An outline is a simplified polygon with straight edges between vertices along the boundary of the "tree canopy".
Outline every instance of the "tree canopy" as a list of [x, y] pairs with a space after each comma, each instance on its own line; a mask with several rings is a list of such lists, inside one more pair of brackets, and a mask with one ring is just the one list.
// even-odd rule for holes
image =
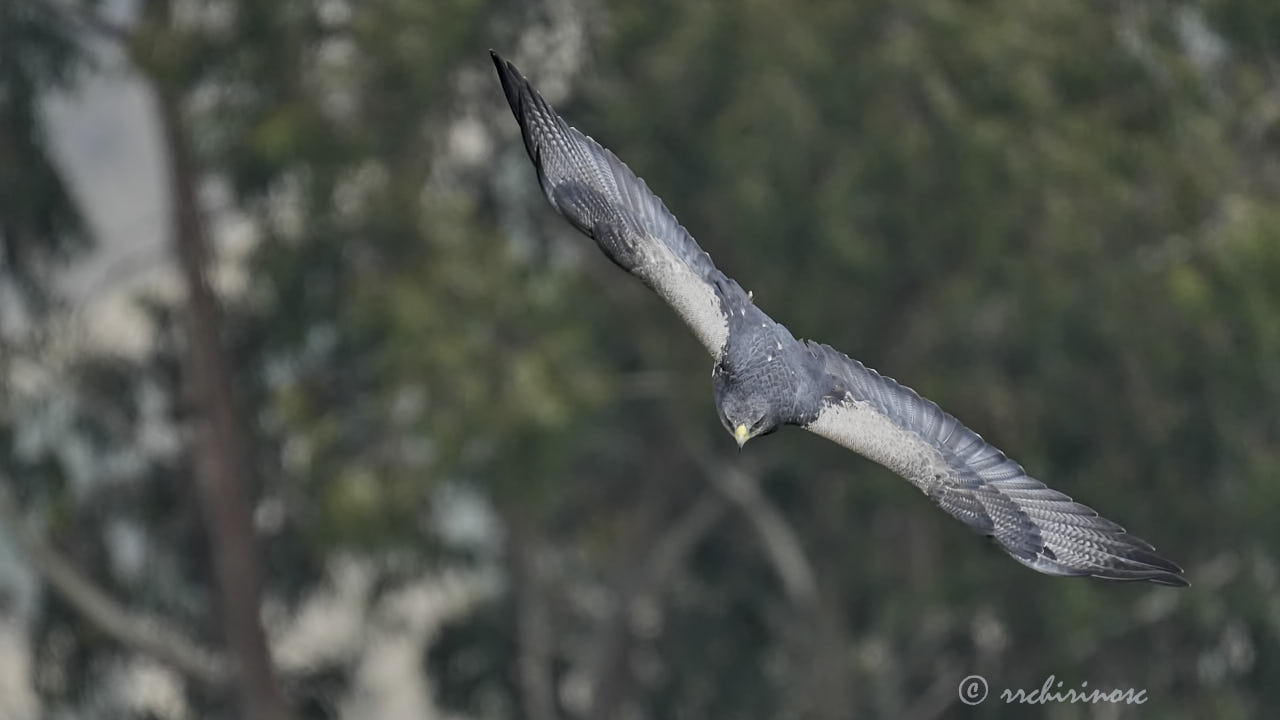
[[[471, 0], [188, 4], [149, 0], [125, 18], [94, 1], [37, 0], [0, 5], [0, 303], [0, 530], [44, 588], [28, 610], [0, 602], [0, 618], [21, 627], [37, 717], [241, 717], [253, 703], [227, 689], [249, 653], [230, 639], [229, 597], [245, 589], [216, 579], [220, 540], [195, 481], [209, 406], [192, 393], [194, 323], [186, 294], [150, 293], [136, 300], [154, 340], [143, 354], [57, 343], [71, 313], [59, 305], [55, 268], [87, 263], [93, 234], [49, 151], [41, 99], [110, 71], [141, 78], [180, 146], [211, 242], [203, 271], [222, 303], [213, 316], [244, 467], [231, 473], [245, 496], [262, 576], [261, 622], [291, 717], [674, 718], [1025, 717], [1027, 708], [998, 700], [1000, 689], [1038, 689], [1051, 675], [1065, 687], [1145, 689], [1144, 717], [1259, 717], [1280, 698], [1266, 680], [1280, 673], [1280, 488], [1276, 408], [1280, 397], [1280, 10], [1262, 0], [1146, 3], [869, 0], [826, 4]], [[887, 471], [806, 433], [781, 431], [738, 452], [713, 414], [706, 356], [676, 316], [547, 209], [488, 61], [489, 46], [512, 56], [573, 124], [620, 155], [653, 189], [723, 269], [796, 334], [829, 343], [929, 396], [1051, 485], [1112, 516], [1186, 567], [1186, 591], [1040, 576], [1008, 561]], [[991, 698], [971, 710], [957, 696], [957, 683], [974, 673], [990, 681]], [[166, 679], [170, 700], [141, 699], [130, 682], [149, 671]], [[1105, 715], [1106, 706], [1062, 703], [1042, 711], [1063, 718]], [[77, 594], [59, 567], [102, 596]]]

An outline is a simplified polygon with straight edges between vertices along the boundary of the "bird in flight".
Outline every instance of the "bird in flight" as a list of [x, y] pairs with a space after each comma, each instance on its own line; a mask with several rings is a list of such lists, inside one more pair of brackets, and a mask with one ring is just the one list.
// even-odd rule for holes
[[911, 482], [942, 509], [975, 530], [989, 536], [1018, 562], [1045, 574], [1145, 581], [1172, 586], [1188, 586], [1180, 567], [1157, 554], [1152, 546], [1088, 507], [1028, 476], [1022, 467], [928, 399], [825, 344], [799, 340], [755, 305], [751, 294], [720, 271], [649, 187], [612, 153], [562, 119], [513, 64], [491, 51], [500, 81], [547, 200], [573, 226], [594, 240], [605, 255], [664, 299], [688, 325], [713, 358], [712, 383], [719, 418], [740, 447], [754, 437], [771, 433], [783, 424], [797, 425], [881, 464]]

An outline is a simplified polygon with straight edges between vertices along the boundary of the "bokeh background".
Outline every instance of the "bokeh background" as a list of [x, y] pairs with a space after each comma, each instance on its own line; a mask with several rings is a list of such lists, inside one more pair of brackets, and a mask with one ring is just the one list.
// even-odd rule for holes
[[[1280, 705], [1280, 5], [1271, 0], [745, 2], [566, 0], [3, 0], [0, 4], [0, 719], [33, 718], [606, 718], [1263, 717]], [[509, 55], [573, 123], [619, 153], [654, 189], [722, 267], [797, 335], [826, 341], [933, 398], [1048, 482], [1122, 523], [1188, 569], [1188, 590], [1044, 577], [1017, 565], [885, 470], [815, 437], [789, 429], [737, 450], [713, 414], [706, 356], [672, 312], [547, 209], [490, 66], [488, 47]], [[1001, 688], [1038, 689], [1051, 675], [1066, 688], [1142, 688], [1146, 705], [1003, 705]], [[971, 709], [956, 697], [960, 678], [985, 675], [993, 697]]]

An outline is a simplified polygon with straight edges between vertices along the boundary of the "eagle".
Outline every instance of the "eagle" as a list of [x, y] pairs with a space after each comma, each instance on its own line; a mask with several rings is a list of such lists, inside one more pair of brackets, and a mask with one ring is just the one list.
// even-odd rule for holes
[[785, 424], [801, 427], [881, 464], [912, 483], [945, 512], [993, 540], [1019, 563], [1045, 574], [1149, 582], [1171, 586], [1188, 586], [1180, 567], [1156, 553], [1152, 546], [1086, 506], [1030, 477], [1023, 467], [927, 398], [825, 344], [799, 339], [754, 304], [752, 295], [720, 271], [658, 197], [613, 153], [567, 123], [511, 62], [490, 51], [503, 91], [517, 122], [543, 192], [553, 208], [579, 231], [591, 238], [611, 261], [637, 278], [669, 304], [694, 333], [713, 358], [712, 382], [718, 418], [740, 446]]

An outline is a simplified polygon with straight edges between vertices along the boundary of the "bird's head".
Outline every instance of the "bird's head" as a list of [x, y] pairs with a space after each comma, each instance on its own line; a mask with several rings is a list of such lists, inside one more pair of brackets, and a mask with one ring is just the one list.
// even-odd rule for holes
[[740, 448], [750, 439], [774, 432], [780, 424], [779, 415], [774, 410], [767, 397], [755, 390], [750, 384], [734, 382], [731, 374], [718, 372], [713, 381], [718, 414], [724, 426], [734, 438]]

